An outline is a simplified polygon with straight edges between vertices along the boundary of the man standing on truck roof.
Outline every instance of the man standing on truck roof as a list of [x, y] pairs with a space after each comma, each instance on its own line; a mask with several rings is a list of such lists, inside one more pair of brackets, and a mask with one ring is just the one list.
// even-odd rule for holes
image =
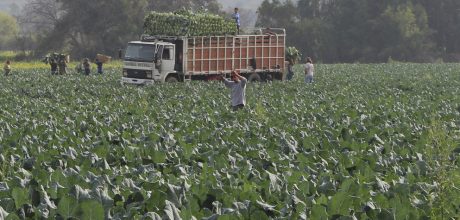
[[231, 95], [232, 103], [232, 107], [233, 111], [236, 111], [243, 108], [244, 107], [246, 103], [245, 96], [245, 91], [246, 87], [247, 79], [239, 75], [236, 71], [232, 71], [232, 72], [231, 76], [232, 80], [228, 80], [221, 75], [219, 80], [222, 80], [227, 88], [231, 88], [232, 90]]
[[234, 10], [234, 12], [232, 16], [233, 19], [235, 19], [235, 22], [237, 26], [237, 34], [239, 34], [240, 30], [240, 14], [238, 12], [239, 9], [236, 7]]

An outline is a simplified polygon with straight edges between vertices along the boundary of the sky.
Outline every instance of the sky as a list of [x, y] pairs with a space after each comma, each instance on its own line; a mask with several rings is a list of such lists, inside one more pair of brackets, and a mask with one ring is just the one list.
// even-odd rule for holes
[[[262, 2], [264, 0], [217, 0], [223, 7], [223, 9], [236, 7], [245, 8], [251, 9], [252, 11], [256, 11], [258, 7]], [[10, 5], [14, 3], [18, 5], [22, 5], [27, 0], [0, 0], [0, 10], [3, 11], [7, 11], [10, 9]]]
[[0, 0], [0, 11], [5, 12], [10, 12], [11, 8], [12, 5], [15, 4], [19, 6], [23, 5], [26, 0]]
[[256, 11], [259, 6], [263, 1], [264, 0], [218, 0], [219, 3], [222, 4], [223, 8], [232, 8], [237, 7], [244, 8], [248, 8], [253, 10]]

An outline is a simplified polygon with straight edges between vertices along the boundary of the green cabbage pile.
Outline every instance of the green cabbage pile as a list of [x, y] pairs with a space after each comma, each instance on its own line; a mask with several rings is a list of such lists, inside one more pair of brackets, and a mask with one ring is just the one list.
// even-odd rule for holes
[[187, 10], [181, 10], [179, 11], [166, 13], [152, 12], [147, 15], [144, 20], [144, 33], [148, 35], [157, 36], [206, 36], [229, 35], [233, 35], [238, 31], [234, 20], [206, 12], [194, 12]]

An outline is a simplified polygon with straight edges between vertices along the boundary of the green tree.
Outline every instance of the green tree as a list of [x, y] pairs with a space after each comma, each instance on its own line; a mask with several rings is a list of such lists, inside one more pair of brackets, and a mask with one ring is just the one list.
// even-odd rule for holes
[[15, 40], [18, 35], [19, 30], [16, 19], [13, 17], [5, 13], [0, 12], [0, 50], [9, 49], [13, 48], [13, 45]]
[[444, 55], [455, 54], [460, 54], [460, 1], [456, 0], [439, 0], [435, 1], [427, 0], [413, 0], [422, 5], [426, 11], [428, 18], [428, 23], [430, 28], [434, 31], [433, 38], [440, 51], [444, 53]]
[[370, 5], [368, 0], [344, 0], [335, 2], [331, 7], [329, 16], [326, 20], [330, 23], [331, 27], [328, 35], [332, 36], [332, 42], [329, 42], [336, 48], [335, 53], [336, 55], [330, 61], [350, 62], [359, 61], [372, 50], [369, 44], [373, 38], [371, 30], [375, 14], [371, 14]]
[[39, 49], [42, 53], [55, 50], [62, 50], [71, 52], [73, 56], [80, 57], [94, 57], [96, 53], [103, 53], [111, 55], [115, 55], [117, 50], [125, 45], [127, 41], [134, 39], [138, 39], [140, 34], [146, 5], [147, 2], [143, 0], [132, 1], [128, 0], [103, 0], [97, 1], [75, 0], [61, 0], [60, 13], [59, 18], [54, 27], [42, 40]]
[[377, 32], [380, 36], [379, 41], [374, 42], [378, 60], [383, 61], [390, 57], [393, 59], [404, 61], [431, 61], [433, 54], [434, 46], [430, 38], [431, 32], [428, 26], [427, 16], [424, 9], [421, 5], [405, 4], [407, 5], [388, 6], [385, 11], [381, 14]]
[[282, 2], [278, 0], [265, 0], [259, 8], [258, 25], [285, 27], [287, 31], [287, 43], [300, 49], [303, 54], [314, 57], [325, 62], [384, 62], [390, 57], [398, 60], [407, 61], [431, 61], [436, 54], [432, 36], [432, 31], [429, 26], [428, 14], [422, 4], [414, 3], [410, 0], [388, 1], [360, 0], [299, 0], [296, 5], [291, 2]]
[[310, 18], [308, 19], [315, 18], [320, 18], [324, 11], [322, 6], [327, 4], [323, 2], [325, 1], [319, 0], [299, 0], [297, 4], [298, 4], [298, 8], [299, 14], [302, 18]]
[[264, 0], [261, 5], [258, 9], [258, 14], [259, 14], [258, 18], [256, 22], [256, 26], [263, 27], [286, 27], [291, 26], [299, 20], [297, 13], [296, 7], [293, 2], [289, 0], [282, 2], [279, 0]]
[[285, 28], [287, 36], [287, 45], [294, 46], [300, 50], [302, 54], [315, 57], [319, 56], [321, 50], [318, 39], [319, 39], [325, 27], [321, 25], [321, 20], [316, 18], [308, 19], [301, 19], [300, 15], [295, 3], [288, 1], [283, 2], [278, 0], [264, 0], [258, 9], [258, 18], [256, 23], [256, 27], [270, 27]]
[[171, 1], [165, 0], [100, 0], [96, 1], [80, 0], [29, 0], [25, 7], [23, 18], [24, 23], [30, 26], [37, 33], [40, 43], [36, 50], [36, 54], [40, 56], [51, 51], [63, 51], [71, 53], [73, 57], [94, 57], [96, 53], [104, 53], [109, 55], [116, 56], [118, 49], [124, 47], [129, 40], [138, 39], [142, 33], [143, 21], [145, 13], [151, 10], [160, 11], [170, 11], [179, 9], [183, 7], [198, 10], [207, 10], [213, 12], [219, 12], [220, 6], [216, 0], [175, 0]]

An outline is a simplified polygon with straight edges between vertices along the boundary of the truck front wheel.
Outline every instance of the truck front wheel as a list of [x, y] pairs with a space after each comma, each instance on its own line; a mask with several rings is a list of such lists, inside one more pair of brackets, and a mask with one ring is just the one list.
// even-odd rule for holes
[[261, 78], [259, 74], [257, 73], [253, 73], [248, 77], [248, 81], [251, 82], [261, 82]]
[[172, 76], [168, 76], [165, 81], [168, 83], [174, 83], [178, 82], [178, 79], [176, 77]]

